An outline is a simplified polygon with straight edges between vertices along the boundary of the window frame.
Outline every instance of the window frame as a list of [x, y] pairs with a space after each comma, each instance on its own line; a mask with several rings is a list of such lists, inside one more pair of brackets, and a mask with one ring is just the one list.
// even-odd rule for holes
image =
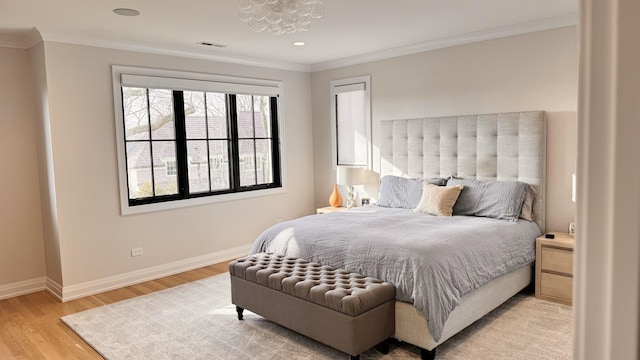
[[373, 163], [373, 150], [372, 131], [371, 108], [371, 84], [370, 75], [361, 76], [349, 78], [330, 81], [330, 102], [331, 124], [331, 148], [332, 154], [331, 158], [332, 164], [332, 169], [336, 171], [338, 164], [338, 155], [337, 151], [338, 147], [337, 136], [337, 108], [336, 95], [341, 92], [338, 87], [343, 87], [360, 84], [364, 84], [365, 98], [365, 126], [367, 141], [367, 163], [365, 167], [368, 169], [372, 169]]
[[[283, 106], [284, 108], [283, 81], [243, 78], [239, 77], [158, 69], [121, 66], [113, 65], [112, 72], [116, 133], [121, 215], [127, 215], [180, 208], [234, 200], [267, 196], [286, 192], [286, 167]], [[132, 86], [122, 79], [142, 79], [148, 82], [155, 82], [161, 87], [187, 91], [211, 91], [208, 86], [212, 84], [219, 87], [215, 91], [224, 91], [229, 94], [267, 95], [277, 98], [276, 114], [277, 118], [277, 131], [274, 135], [276, 141], [274, 145], [278, 147], [279, 159], [273, 159], [279, 163], [279, 173], [274, 175], [279, 177], [280, 187], [268, 187], [258, 186], [253, 189], [175, 199], [168, 201], [131, 205], [129, 199], [124, 121], [122, 101], [122, 87]], [[166, 82], [182, 82], [182, 88], [167, 87]], [[152, 83], [146, 87], [155, 87]]]

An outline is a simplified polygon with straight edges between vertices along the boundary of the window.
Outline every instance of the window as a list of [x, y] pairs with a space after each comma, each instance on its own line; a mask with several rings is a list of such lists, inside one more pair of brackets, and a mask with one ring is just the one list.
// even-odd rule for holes
[[371, 149], [372, 145], [371, 137], [370, 102], [370, 76], [331, 81], [331, 90], [333, 157], [333, 166], [340, 165], [371, 166]]
[[[122, 210], [124, 214], [158, 209], [176, 206], [166, 203], [178, 203], [182, 206], [207, 202], [216, 197], [231, 199], [230, 195], [282, 188], [278, 116], [279, 86], [249, 85], [209, 80], [128, 74], [124, 71], [145, 73], [144, 69], [114, 67], [114, 79], [119, 91], [114, 91], [116, 98], [116, 122], [118, 130], [121, 189]], [[201, 74], [180, 73], [179, 75], [201, 77]]]

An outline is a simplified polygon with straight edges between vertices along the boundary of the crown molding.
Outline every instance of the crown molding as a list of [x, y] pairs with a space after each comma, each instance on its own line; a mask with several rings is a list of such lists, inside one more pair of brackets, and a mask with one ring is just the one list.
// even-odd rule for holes
[[0, 46], [13, 47], [27, 49], [41, 41], [48, 41], [123, 50], [215, 61], [282, 70], [310, 73], [397, 57], [433, 50], [534, 32], [548, 30], [577, 25], [579, 17], [577, 13], [563, 15], [534, 21], [521, 23], [453, 36], [400, 47], [317, 63], [311, 65], [230, 54], [211, 49], [206, 51], [183, 47], [174, 47], [168, 48], [164, 45], [152, 43], [135, 43], [75, 34], [56, 30], [40, 28], [16, 39], [6, 38], [0, 38]]
[[0, 34], [0, 47], [5, 47], [12, 48], [21, 49], [25, 50], [30, 48], [42, 41], [42, 39], [38, 31], [34, 28], [24, 31], [22, 30], [11, 33]]
[[311, 65], [311, 72], [316, 72], [354, 65], [392, 58], [407, 55], [449, 47], [523, 34], [577, 25], [579, 17], [578, 12], [534, 21], [521, 23], [480, 31], [467, 33], [410, 45], [348, 57], [340, 59], [317, 63]]
[[18, 39], [11, 37], [0, 36], [0, 48], [5, 48], [22, 49], [26, 49], [21, 39]]
[[302, 72], [310, 72], [310, 65], [245, 56], [229, 54], [210, 49], [206, 51], [199, 50], [183, 47], [174, 47], [168, 48], [164, 45], [152, 43], [136, 43], [86, 36], [48, 29], [38, 28], [43, 41], [56, 42], [105, 48], [156, 54], [215, 61], [282, 70]]

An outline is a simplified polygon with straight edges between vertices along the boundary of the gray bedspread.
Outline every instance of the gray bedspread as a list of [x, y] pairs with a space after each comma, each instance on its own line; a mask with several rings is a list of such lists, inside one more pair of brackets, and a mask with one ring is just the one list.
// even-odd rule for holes
[[384, 208], [371, 205], [341, 212], [309, 216], [294, 220], [280, 223], [263, 232], [254, 243], [250, 253], [269, 252], [298, 257], [374, 277], [393, 283], [396, 287], [396, 299], [411, 303], [426, 316], [431, 334], [436, 341], [440, 339], [444, 324], [452, 310], [459, 304], [462, 296], [499, 276], [532, 262], [535, 258], [535, 239], [541, 232], [535, 223], [522, 220], [517, 222], [470, 216], [436, 217], [403, 209]]

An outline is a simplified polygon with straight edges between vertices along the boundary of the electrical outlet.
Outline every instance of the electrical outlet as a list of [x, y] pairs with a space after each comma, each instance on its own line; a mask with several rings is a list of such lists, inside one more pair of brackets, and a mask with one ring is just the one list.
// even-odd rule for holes
[[143, 248], [141, 247], [137, 248], [135, 248], [130, 250], [131, 254], [131, 257], [134, 257], [143, 255]]
[[570, 222], [569, 225], [568, 234], [573, 237], [574, 235], [575, 237], [576, 226], [575, 222]]

